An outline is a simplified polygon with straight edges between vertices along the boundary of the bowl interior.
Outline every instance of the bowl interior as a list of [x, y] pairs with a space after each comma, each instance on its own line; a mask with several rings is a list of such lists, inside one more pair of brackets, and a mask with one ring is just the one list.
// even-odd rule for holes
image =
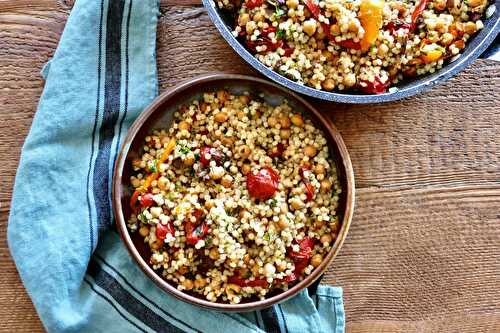
[[397, 84], [397, 90], [376, 95], [369, 95], [356, 92], [329, 92], [312, 88], [288, 79], [267, 67], [254, 57], [232, 34], [232, 26], [236, 18], [230, 13], [218, 8], [215, 0], [202, 0], [212, 21], [229, 44], [238, 54], [257, 70], [272, 80], [297, 92], [313, 97], [329, 101], [353, 104], [376, 103], [391, 101], [400, 99], [414, 95], [430, 88], [448, 79], [459, 72], [481, 55], [495, 39], [500, 30], [500, 1], [490, 1], [490, 5], [495, 7], [493, 14], [488, 18], [483, 18], [484, 28], [469, 40], [460, 57], [453, 62], [447, 64], [433, 74], [429, 74], [413, 79], [409, 79]]
[[[354, 195], [354, 183], [351, 163], [345, 146], [340, 135], [333, 125], [301, 98], [289, 93], [279, 86], [259, 79], [234, 75], [213, 75], [188, 82], [159, 96], [141, 115], [132, 126], [129, 131], [117, 160], [113, 182], [113, 206], [118, 228], [129, 251], [136, 260], [143, 271], [150, 277], [163, 289], [188, 302], [218, 310], [239, 311], [252, 310], [265, 307], [288, 298], [311, 283], [320, 276], [339, 249], [346, 235], [352, 215]], [[137, 233], [129, 234], [125, 223], [131, 213], [129, 203], [132, 191], [129, 181], [133, 173], [132, 160], [140, 157], [144, 139], [153, 129], [169, 127], [172, 121], [174, 112], [178, 110], [181, 105], [185, 105], [196, 99], [202, 98], [203, 92], [213, 92], [224, 88], [234, 94], [241, 94], [248, 91], [252, 96], [259, 96], [271, 105], [279, 105], [285, 98], [293, 109], [302, 112], [314, 122], [316, 126], [322, 129], [329, 143], [330, 150], [336, 165], [339, 180], [342, 185], [342, 192], [339, 197], [338, 216], [342, 223], [338, 238], [322, 264], [308, 277], [287, 291], [272, 295], [264, 301], [252, 300], [248, 302], [235, 305], [209, 302], [195, 295], [181, 292], [153, 271], [148, 265], [150, 254], [149, 248]]]

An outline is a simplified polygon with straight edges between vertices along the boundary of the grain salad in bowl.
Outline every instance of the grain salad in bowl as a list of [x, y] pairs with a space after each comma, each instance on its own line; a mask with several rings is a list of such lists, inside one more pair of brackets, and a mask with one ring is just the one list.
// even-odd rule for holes
[[138, 234], [150, 250], [149, 264], [180, 291], [188, 292], [211, 302], [239, 303], [249, 299], [265, 299], [269, 293], [287, 289], [302, 280], [323, 262], [335, 241], [341, 228], [337, 208], [342, 188], [323, 132], [314, 125], [311, 120], [295, 110], [286, 101], [276, 106], [269, 105], [258, 96], [232, 94], [225, 90], [207, 93], [183, 106], [176, 112], [169, 128], [157, 129], [145, 136], [141, 153], [131, 163], [134, 171], [129, 180], [134, 190], [130, 200], [131, 215], [127, 222], [130, 231]]
[[416, 77], [437, 72], [445, 65], [458, 59], [470, 39], [484, 27], [483, 20], [495, 10], [494, 5], [489, 6], [488, 0], [420, 0], [414, 1], [382, 0], [215, 0], [226, 22], [233, 22], [232, 33], [261, 63], [285, 77], [303, 85], [328, 92], [357, 92], [363, 94], [378, 94], [396, 91], [399, 85]]

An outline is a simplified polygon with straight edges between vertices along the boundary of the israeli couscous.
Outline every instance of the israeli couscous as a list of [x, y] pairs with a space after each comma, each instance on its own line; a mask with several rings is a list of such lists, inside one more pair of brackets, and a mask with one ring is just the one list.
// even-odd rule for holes
[[363, 93], [372, 94], [384, 93], [403, 79], [435, 72], [447, 62], [456, 60], [470, 38], [483, 27], [483, 14], [487, 12], [488, 0], [423, 0], [413, 1], [389, 0], [217, 0], [218, 6], [234, 18], [233, 33], [259, 61], [285, 77], [314, 88], [327, 91], [355, 89]]
[[146, 137], [141, 158], [134, 160], [132, 166], [135, 172], [130, 181], [134, 191], [130, 202], [132, 213], [128, 221], [128, 229], [139, 234], [151, 250], [150, 265], [180, 290], [198, 295], [212, 302], [238, 303], [250, 298], [263, 299], [272, 291], [285, 290], [319, 266], [335, 241], [340, 227], [336, 211], [341, 187], [337, 178], [336, 169], [323, 134], [311, 121], [294, 110], [285, 102], [278, 106], [267, 105], [259, 96], [251, 97], [246, 94], [236, 96], [222, 90], [215, 93], [205, 93], [201, 99], [181, 108], [174, 116], [174, 122], [169, 129], [156, 130]]

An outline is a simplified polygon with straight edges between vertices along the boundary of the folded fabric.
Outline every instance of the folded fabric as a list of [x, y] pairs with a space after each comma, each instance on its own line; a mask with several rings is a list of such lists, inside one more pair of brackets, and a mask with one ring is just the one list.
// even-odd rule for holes
[[341, 288], [319, 286], [316, 290], [304, 291], [292, 299], [265, 310], [239, 314], [208, 311], [183, 302], [161, 291], [133, 263], [114, 229], [110, 202], [111, 180], [115, 158], [127, 129], [142, 110], [157, 94], [155, 47], [158, 6], [157, 0], [79, 0], [75, 4], [53, 58], [43, 69], [46, 83], [32, 127], [24, 145], [15, 184], [8, 229], [9, 246], [22, 280], [46, 329], [51, 332], [323, 332], [344, 332], [344, 316]]

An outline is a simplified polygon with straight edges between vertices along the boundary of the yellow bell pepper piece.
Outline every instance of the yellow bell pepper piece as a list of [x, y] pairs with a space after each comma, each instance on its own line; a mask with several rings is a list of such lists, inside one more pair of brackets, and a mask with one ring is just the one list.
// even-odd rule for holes
[[384, 0], [362, 0], [360, 7], [359, 14], [359, 18], [361, 25], [365, 31], [364, 35], [360, 42], [362, 52], [363, 51], [367, 51], [376, 40], [383, 23], [383, 16]]
[[443, 48], [436, 44], [427, 44], [429, 45], [424, 45], [421, 49], [422, 56], [421, 54], [420, 58], [421, 60], [426, 63], [431, 63], [436, 61], [440, 59], [443, 55]]

